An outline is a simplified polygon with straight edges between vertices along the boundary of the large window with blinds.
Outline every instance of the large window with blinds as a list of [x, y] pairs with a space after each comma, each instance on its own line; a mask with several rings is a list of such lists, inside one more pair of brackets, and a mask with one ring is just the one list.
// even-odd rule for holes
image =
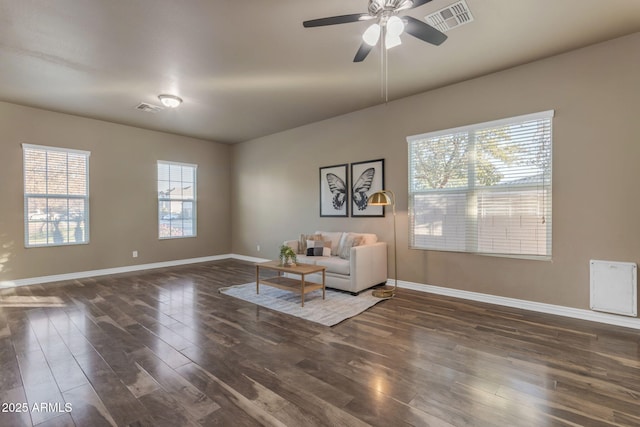
[[552, 252], [552, 166], [552, 126], [553, 110], [408, 137], [410, 247], [417, 249], [439, 250], [549, 259]]
[[157, 168], [158, 211], [159, 239], [191, 237], [196, 237], [196, 187], [197, 165], [163, 161], [158, 161]]
[[30, 247], [81, 244], [89, 242], [89, 152], [69, 149], [23, 144], [24, 197], [25, 225], [25, 246]]

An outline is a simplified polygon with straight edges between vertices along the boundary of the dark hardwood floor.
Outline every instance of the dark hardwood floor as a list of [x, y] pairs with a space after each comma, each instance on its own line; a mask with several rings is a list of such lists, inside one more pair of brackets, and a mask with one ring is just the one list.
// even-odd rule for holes
[[580, 426], [640, 426], [640, 333], [633, 330], [404, 290], [395, 299], [383, 301], [361, 315], [329, 328], [290, 317], [217, 293], [220, 287], [254, 281], [254, 265], [234, 259], [146, 272], [0, 290], [0, 426], [258, 426]]

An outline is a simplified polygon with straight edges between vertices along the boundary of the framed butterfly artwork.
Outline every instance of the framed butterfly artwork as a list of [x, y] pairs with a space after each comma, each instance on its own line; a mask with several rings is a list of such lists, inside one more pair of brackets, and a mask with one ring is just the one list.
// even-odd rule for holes
[[384, 189], [384, 159], [366, 161], [351, 164], [351, 180], [352, 184], [351, 191], [351, 201], [352, 199], [351, 214], [352, 217], [384, 217], [385, 213], [384, 206], [369, 206], [367, 202], [370, 195], [376, 192]]
[[348, 217], [349, 200], [348, 171], [348, 164], [342, 164], [320, 168], [320, 217]]

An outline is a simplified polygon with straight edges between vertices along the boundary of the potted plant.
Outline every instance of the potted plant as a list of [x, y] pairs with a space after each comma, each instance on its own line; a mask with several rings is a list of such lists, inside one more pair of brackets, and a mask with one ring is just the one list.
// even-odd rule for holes
[[297, 261], [297, 257], [295, 253], [292, 248], [286, 245], [282, 245], [280, 248], [280, 254], [279, 256], [281, 265], [286, 266], [294, 266]]

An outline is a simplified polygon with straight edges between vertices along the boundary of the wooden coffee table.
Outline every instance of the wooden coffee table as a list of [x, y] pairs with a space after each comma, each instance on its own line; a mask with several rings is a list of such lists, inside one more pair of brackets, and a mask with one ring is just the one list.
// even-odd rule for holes
[[[263, 284], [290, 291], [301, 293], [301, 306], [304, 307], [304, 295], [315, 290], [322, 289], [324, 301], [325, 297], [325, 273], [326, 267], [309, 264], [305, 264], [299, 263], [294, 266], [282, 266], [279, 261], [269, 261], [256, 264], [256, 293], [259, 294], [259, 285]], [[318, 284], [313, 282], [305, 282], [305, 276], [312, 273], [322, 272], [322, 284]], [[260, 280], [260, 269], [267, 270], [278, 271], [278, 276]], [[287, 273], [301, 276], [300, 279], [296, 279], [282, 276], [283, 273]]]

